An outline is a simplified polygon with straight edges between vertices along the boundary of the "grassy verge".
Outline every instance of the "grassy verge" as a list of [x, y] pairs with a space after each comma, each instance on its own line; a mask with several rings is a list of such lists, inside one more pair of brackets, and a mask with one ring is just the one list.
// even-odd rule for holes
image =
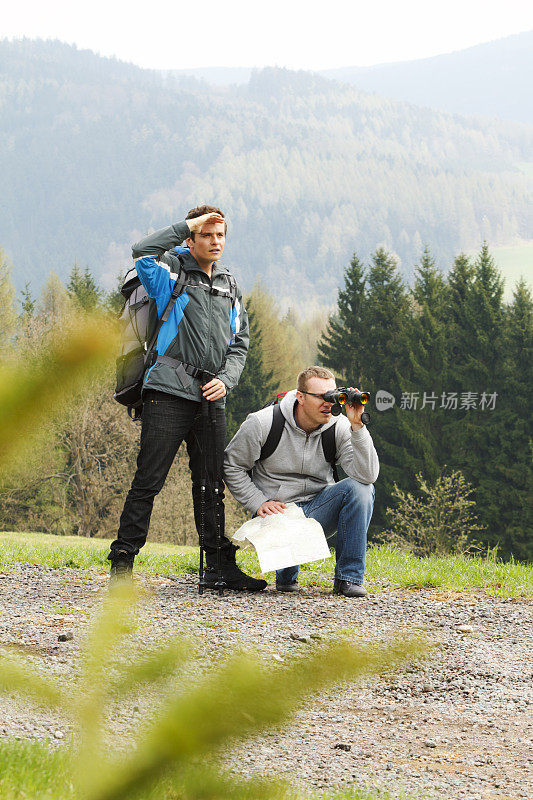
[[[514, 562], [504, 562], [494, 557], [474, 558], [460, 556], [419, 558], [389, 546], [369, 547], [366, 576], [366, 583], [370, 590], [379, 588], [385, 584], [388, 588], [419, 589], [433, 588], [445, 591], [466, 591], [510, 598], [533, 598], [533, 566]], [[106, 540], [55, 536], [46, 534], [13, 532], [0, 534], [0, 569], [8, 569], [19, 562], [56, 568], [67, 567], [94, 567], [106, 571], [108, 567], [107, 556], [110, 542]], [[198, 571], [198, 549], [155, 543], [148, 543], [136, 560], [135, 571], [146, 574], [175, 575]], [[300, 583], [305, 586], [330, 586], [333, 578], [334, 558], [305, 565], [300, 570]], [[260, 573], [256, 555], [247, 551], [238, 554], [238, 560], [243, 568], [253, 574]], [[270, 574], [268, 578], [271, 583], [274, 576]]]
[[[69, 567], [82, 568], [98, 567], [103, 570], [108, 570], [109, 566], [107, 559], [111, 540], [95, 539], [72, 536], [59, 536], [37, 533], [9, 532], [0, 534], [0, 570], [18, 563], [24, 563], [55, 568]], [[158, 543], [148, 543], [136, 559], [135, 564], [136, 571], [154, 574], [167, 575], [198, 571], [198, 552], [197, 548]]]
[[[2, 766], [0, 773], [0, 795], [3, 800], [28, 800], [33, 797], [42, 800], [76, 800], [78, 795], [73, 783], [71, 754], [67, 746], [51, 750], [46, 743], [37, 741], [20, 741], [4, 737], [0, 742], [0, 762]], [[393, 793], [377, 788], [353, 787], [337, 792], [312, 792], [299, 793], [293, 788], [281, 786], [272, 794], [264, 794], [251, 778], [249, 782], [250, 791], [243, 794], [241, 790], [237, 796], [242, 800], [254, 800], [258, 797], [276, 797], [280, 800], [408, 800], [411, 796], [406, 795], [401, 791]], [[183, 795], [177, 791], [178, 785], [169, 778], [159, 783], [153, 790], [142, 793], [139, 800], [175, 800]], [[231, 784], [226, 787], [218, 787], [221, 794], [216, 790], [205, 795], [214, 798], [219, 798], [231, 795]], [[228, 790], [230, 794], [225, 796], [224, 788]]]

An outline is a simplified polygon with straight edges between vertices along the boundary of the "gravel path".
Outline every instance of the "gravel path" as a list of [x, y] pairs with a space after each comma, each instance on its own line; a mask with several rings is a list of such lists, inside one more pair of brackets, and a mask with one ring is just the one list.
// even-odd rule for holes
[[[193, 662], [193, 671], [241, 647], [274, 660], [286, 660], [315, 645], [316, 636], [326, 640], [343, 634], [365, 642], [396, 632], [432, 631], [440, 645], [429, 661], [388, 677], [325, 693], [310, 701], [288, 728], [240, 745], [226, 756], [228, 766], [237, 773], [259, 772], [292, 778], [304, 787], [330, 789], [351, 784], [383, 786], [397, 794], [402, 790], [448, 800], [456, 798], [532, 798], [533, 613], [531, 603], [432, 591], [406, 591], [385, 587], [362, 601], [334, 597], [328, 591], [307, 589], [296, 595], [281, 595], [270, 589], [258, 595], [230, 593], [221, 598], [210, 593], [198, 598], [194, 576], [174, 578], [139, 578], [152, 592], [149, 617], [142, 622], [138, 638], [149, 647], [170, 634], [183, 631], [196, 640], [201, 656]], [[39, 660], [45, 659], [48, 674], [69, 677], [86, 624], [106, 588], [107, 577], [94, 570], [67, 569], [59, 570], [21, 566], [0, 574], [0, 643], [22, 645]], [[0, 735], [46, 738], [55, 743], [70, 734], [65, 721], [3, 697], [0, 712]], [[116, 709], [112, 725], [126, 735], [151, 707], [148, 698], [133, 698]], [[67, 633], [67, 642], [58, 641], [58, 635]]]

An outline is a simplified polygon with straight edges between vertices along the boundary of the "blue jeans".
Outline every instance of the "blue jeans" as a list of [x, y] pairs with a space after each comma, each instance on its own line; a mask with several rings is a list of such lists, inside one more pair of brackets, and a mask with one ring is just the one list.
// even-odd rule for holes
[[[306, 517], [317, 520], [322, 526], [326, 535], [333, 534], [337, 529], [335, 578], [348, 581], [359, 585], [363, 584], [366, 556], [367, 532], [372, 515], [374, 502], [374, 486], [362, 484], [351, 478], [347, 478], [335, 484], [327, 486], [310, 500], [298, 503]], [[297, 581], [299, 567], [295, 566], [276, 571], [276, 584], [287, 585]]]

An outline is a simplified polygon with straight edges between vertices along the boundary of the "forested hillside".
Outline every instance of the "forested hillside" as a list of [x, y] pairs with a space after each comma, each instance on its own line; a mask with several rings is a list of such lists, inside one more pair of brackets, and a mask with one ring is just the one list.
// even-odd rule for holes
[[52, 268], [65, 281], [76, 261], [110, 286], [129, 258], [130, 244], [146, 231], [180, 219], [197, 201], [219, 203], [229, 216], [230, 232], [225, 259], [234, 266], [245, 287], [250, 290], [257, 276], [279, 298], [311, 304], [333, 303], [345, 263], [355, 249], [364, 258], [381, 245], [400, 256], [403, 275], [409, 278], [425, 243], [440, 263], [449, 263], [460, 249], [477, 248], [482, 239], [501, 245], [531, 235], [532, 220], [527, 163], [532, 161], [532, 127], [459, 118], [384, 99], [307, 73], [268, 69], [255, 73], [247, 86], [218, 89], [190, 78], [177, 80], [57, 43], [0, 41], [0, 241], [14, 265], [14, 278], [19, 290], [29, 280], [36, 292]]

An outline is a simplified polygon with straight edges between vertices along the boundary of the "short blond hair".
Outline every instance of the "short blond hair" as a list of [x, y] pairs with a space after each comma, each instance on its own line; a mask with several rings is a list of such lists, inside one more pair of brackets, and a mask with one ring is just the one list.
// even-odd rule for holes
[[307, 388], [308, 379], [315, 377], [323, 379], [331, 379], [335, 380], [335, 377], [329, 369], [319, 366], [311, 366], [300, 372], [297, 378], [297, 390], [301, 392], [305, 392]]

